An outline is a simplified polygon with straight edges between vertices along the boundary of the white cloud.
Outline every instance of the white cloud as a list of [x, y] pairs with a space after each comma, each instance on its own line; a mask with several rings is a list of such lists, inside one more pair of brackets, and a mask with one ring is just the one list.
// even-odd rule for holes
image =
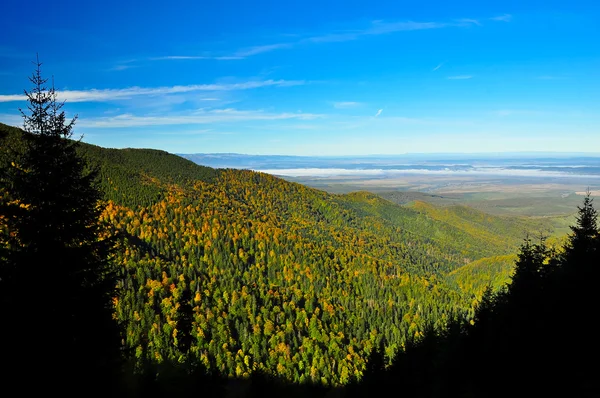
[[510, 14], [505, 14], [503, 15], [502, 15], [490, 18], [490, 20], [506, 22], [510, 22], [512, 19], [512, 15]]
[[244, 58], [240, 56], [200, 56], [178, 55], [172, 55], [168, 56], [153, 57], [149, 60], [237, 60]]
[[[280, 43], [261, 45], [240, 49], [228, 55], [173, 55], [150, 58], [152, 60], [237, 60], [256, 55], [281, 49], [291, 48], [299, 44], [312, 43], [319, 43], [340, 42], [356, 40], [362, 37], [394, 33], [398, 32], [407, 31], [436, 29], [452, 27], [466, 27], [474, 25], [482, 25], [478, 19], [463, 18], [450, 22], [425, 22], [405, 21], [387, 22], [380, 20], [372, 21], [370, 26], [354, 29], [345, 30], [306, 37], [298, 40], [285, 43]], [[489, 19], [507, 21], [512, 17], [508, 14]], [[299, 35], [287, 35], [293, 37]]]
[[362, 34], [367, 35], [375, 35], [391, 33], [403, 31], [409, 31], [431, 29], [442, 28], [448, 26], [448, 25], [444, 23], [432, 22], [415, 22], [411, 21], [399, 22], [388, 22], [374, 21], [372, 27], [362, 32]]
[[445, 61], [439, 64], [434, 68], [433, 67], [432, 71], [436, 71], [442, 67], [445, 63]]
[[[265, 80], [263, 81], [251, 81], [239, 83], [219, 84], [209, 84], [178, 86], [158, 87], [153, 88], [133, 87], [117, 89], [67, 90], [57, 91], [58, 99], [62, 101], [75, 102], [104, 102], [114, 100], [130, 99], [140, 96], [154, 96], [195, 92], [210, 91], [214, 92], [219, 91], [226, 91], [245, 90], [271, 86], [278, 87], [283, 87], [301, 85], [305, 84], [305, 81], [273, 80]], [[0, 102], [25, 101], [26, 95], [0, 95]]]
[[135, 65], [119, 64], [121, 65], [117, 65], [109, 69], [109, 71], [121, 71], [129, 69], [138, 67], [139, 66]]
[[337, 109], [347, 109], [359, 107], [363, 104], [359, 102], [349, 101], [341, 101], [339, 102], [335, 102], [333, 103], [333, 107]]
[[362, 36], [377, 35], [392, 33], [397, 32], [441, 28], [455, 25], [445, 23], [404, 21], [400, 22], [385, 22], [379, 21], [372, 21], [370, 26], [360, 29], [328, 33], [309, 37], [290, 42], [261, 45], [240, 49], [227, 56], [201, 55], [197, 56], [177, 55], [164, 56], [151, 58], [151, 60], [201, 60], [205, 59], [228, 60], [242, 59], [259, 54], [281, 49], [290, 48], [298, 44], [313, 42], [314, 43], [352, 41]]
[[384, 109], [379, 109], [375, 115], [375, 117], [377, 117], [381, 115], [383, 110]]
[[269, 113], [258, 110], [248, 110], [224, 109], [206, 110], [202, 109], [188, 114], [159, 115], [147, 115], [139, 116], [131, 114], [123, 114], [110, 117], [90, 118], [78, 121], [79, 127], [96, 128], [117, 128], [147, 126], [220, 123], [250, 121], [262, 121], [287, 120], [291, 119], [300, 120], [312, 120], [320, 117], [323, 115], [304, 113]]
[[301, 40], [300, 42], [313, 42], [317, 43], [328, 42], [338, 42], [355, 40], [363, 36], [387, 34], [403, 31], [409, 31], [431, 29], [441, 28], [449, 26], [449, 24], [433, 22], [415, 22], [411, 21], [399, 22], [391, 22], [373, 21], [370, 27], [363, 29], [336, 33], [332, 33], [316, 36]]
[[121, 60], [118, 62], [112, 67], [107, 70], [110, 71], [121, 71], [133, 68], [139, 67], [139, 65], [137, 65], [138, 60], [136, 59], [128, 59], [126, 60]]
[[465, 18], [457, 20], [458, 23], [466, 25], [471, 25], [469, 24], [481, 26], [482, 24], [478, 21], [480, 20]]
[[15, 94], [11, 95], [0, 95], [0, 102], [7, 102], [20, 101], [24, 101], [28, 98], [23, 94]]
[[240, 60], [252, 56], [284, 48], [291, 47], [294, 43], [279, 43], [273, 44], [255, 46], [241, 49], [229, 55], [174, 55], [155, 57], [150, 58], [150, 60], [158, 61], [163, 60]]
[[280, 44], [275, 44], [256, 46], [240, 50], [234, 53], [234, 57], [244, 58], [255, 55], [268, 52], [279, 49], [292, 47], [292, 43], [278, 43]]
[[474, 76], [470, 75], [458, 75], [454, 76], [448, 76], [447, 79], [452, 80], [463, 80], [470, 79]]

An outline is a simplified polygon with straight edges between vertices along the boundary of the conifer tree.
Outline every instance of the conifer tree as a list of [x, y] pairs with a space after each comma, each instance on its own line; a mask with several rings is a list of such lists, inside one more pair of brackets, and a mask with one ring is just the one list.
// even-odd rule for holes
[[546, 246], [544, 237], [540, 237], [540, 243], [533, 243], [530, 237], [527, 237], [521, 247], [515, 266], [515, 270], [509, 290], [512, 295], [521, 299], [525, 296], [529, 296], [536, 295], [544, 282], [549, 270], [549, 266], [546, 261], [551, 257], [551, 250]]
[[588, 262], [581, 256], [587, 256], [591, 255], [593, 250], [597, 248], [597, 242], [599, 237], [599, 233], [597, 225], [597, 212], [593, 206], [593, 199], [589, 190], [588, 190], [584, 199], [582, 206], [578, 206], [578, 213], [576, 221], [576, 225], [570, 227], [572, 232], [569, 238], [565, 253], [568, 258], [579, 257], [577, 264], [583, 267]]
[[108, 373], [116, 369], [119, 352], [118, 332], [111, 313], [115, 282], [109, 259], [111, 240], [99, 219], [102, 208], [100, 204], [101, 195], [95, 184], [96, 174], [76, 152], [79, 142], [71, 140], [76, 117], [68, 121], [53, 84], [49, 89], [41, 72], [41, 63], [37, 60], [35, 70], [30, 79], [33, 89], [25, 92], [28, 103], [26, 110], [22, 110], [25, 148], [24, 153], [5, 167], [1, 175], [2, 211], [4, 215], [0, 281], [1, 299], [10, 328], [2, 327], [4, 351], [3, 358], [13, 364], [10, 376], [30, 375], [46, 382], [46, 386], [65, 391], [79, 382], [98, 382], [98, 388], [109, 385]]

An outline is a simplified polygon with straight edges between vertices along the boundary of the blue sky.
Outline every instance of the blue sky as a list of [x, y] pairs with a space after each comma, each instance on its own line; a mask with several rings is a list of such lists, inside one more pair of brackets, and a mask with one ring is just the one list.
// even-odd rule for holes
[[196, 1], [190, 2], [36, 1], [3, 3], [0, 21], [0, 121], [19, 126], [23, 89], [30, 87], [31, 62], [39, 52], [45, 76], [53, 76], [69, 114], [79, 114], [76, 132], [84, 135], [84, 141], [108, 147], [148, 147], [179, 153], [232, 152], [254, 154], [339, 155], [451, 152], [559, 151], [600, 153], [600, 2], [594, 1], [324, 1]]

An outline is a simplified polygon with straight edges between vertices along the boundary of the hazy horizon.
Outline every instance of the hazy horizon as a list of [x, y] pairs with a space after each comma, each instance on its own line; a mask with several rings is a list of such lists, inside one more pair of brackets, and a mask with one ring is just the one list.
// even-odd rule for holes
[[552, 179], [562, 183], [575, 182], [586, 179], [594, 185], [600, 183], [600, 162], [597, 156], [581, 156], [549, 154], [526, 155], [514, 153], [489, 156], [466, 154], [417, 154], [373, 156], [293, 156], [229, 154], [181, 154], [179, 155], [201, 165], [217, 168], [232, 168], [253, 170], [284, 177], [345, 178], [396, 179], [433, 176], [450, 178], [461, 177], [475, 178], [528, 179]]
[[600, 157], [600, 152], [592, 152], [542, 151], [520, 151], [500, 152], [491, 151], [489, 152], [415, 152], [382, 154], [376, 153], [357, 154], [321, 155], [298, 155], [282, 153], [265, 154], [257, 153], [229, 152], [214, 152], [174, 153], [180, 156], [193, 155], [216, 156], [245, 156], [268, 157], [296, 157], [301, 158], [305, 157], [312, 158], [349, 158], [390, 157], [413, 156], [458, 156], [462, 155], [475, 156], [490, 156], [488, 155], [497, 156], [507, 155], [524, 156], [540, 156], [551, 155], [591, 157]]

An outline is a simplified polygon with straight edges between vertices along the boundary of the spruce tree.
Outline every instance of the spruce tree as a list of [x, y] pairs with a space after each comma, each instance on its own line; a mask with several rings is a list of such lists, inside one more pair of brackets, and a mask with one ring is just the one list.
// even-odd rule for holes
[[593, 199], [589, 190], [584, 198], [583, 205], [578, 207], [578, 214], [576, 220], [576, 225], [570, 227], [572, 232], [569, 237], [569, 241], [566, 247], [565, 253], [567, 258], [576, 266], [582, 267], [588, 265], [590, 258], [584, 258], [591, 256], [593, 251], [597, 249], [597, 242], [599, 237], [599, 233], [597, 225], [597, 212], [593, 206]]
[[545, 238], [542, 236], [539, 243], [533, 243], [529, 235], [521, 246], [515, 266], [515, 269], [509, 289], [510, 294], [520, 300], [527, 302], [534, 298], [542, 287], [549, 272], [551, 267], [548, 260], [552, 257], [552, 250], [547, 247], [545, 243]]
[[12, 364], [5, 375], [8, 382], [16, 376], [28, 375], [44, 383], [38, 387], [67, 392], [76, 385], [95, 383], [97, 388], [110, 386], [115, 380], [109, 378], [118, 368], [119, 344], [118, 333], [112, 315], [112, 301], [115, 283], [110, 261], [111, 241], [104, 226], [100, 223], [101, 195], [95, 184], [96, 174], [77, 153], [78, 141], [71, 140], [76, 117], [68, 121], [53, 84], [48, 88], [41, 72], [41, 63], [37, 60], [35, 70], [30, 79], [33, 89], [25, 92], [28, 102], [27, 109], [20, 110], [24, 120], [23, 130], [24, 152], [4, 167], [0, 180], [0, 188], [3, 218], [0, 264], [0, 287], [6, 322], [2, 329], [4, 349], [3, 359]]

